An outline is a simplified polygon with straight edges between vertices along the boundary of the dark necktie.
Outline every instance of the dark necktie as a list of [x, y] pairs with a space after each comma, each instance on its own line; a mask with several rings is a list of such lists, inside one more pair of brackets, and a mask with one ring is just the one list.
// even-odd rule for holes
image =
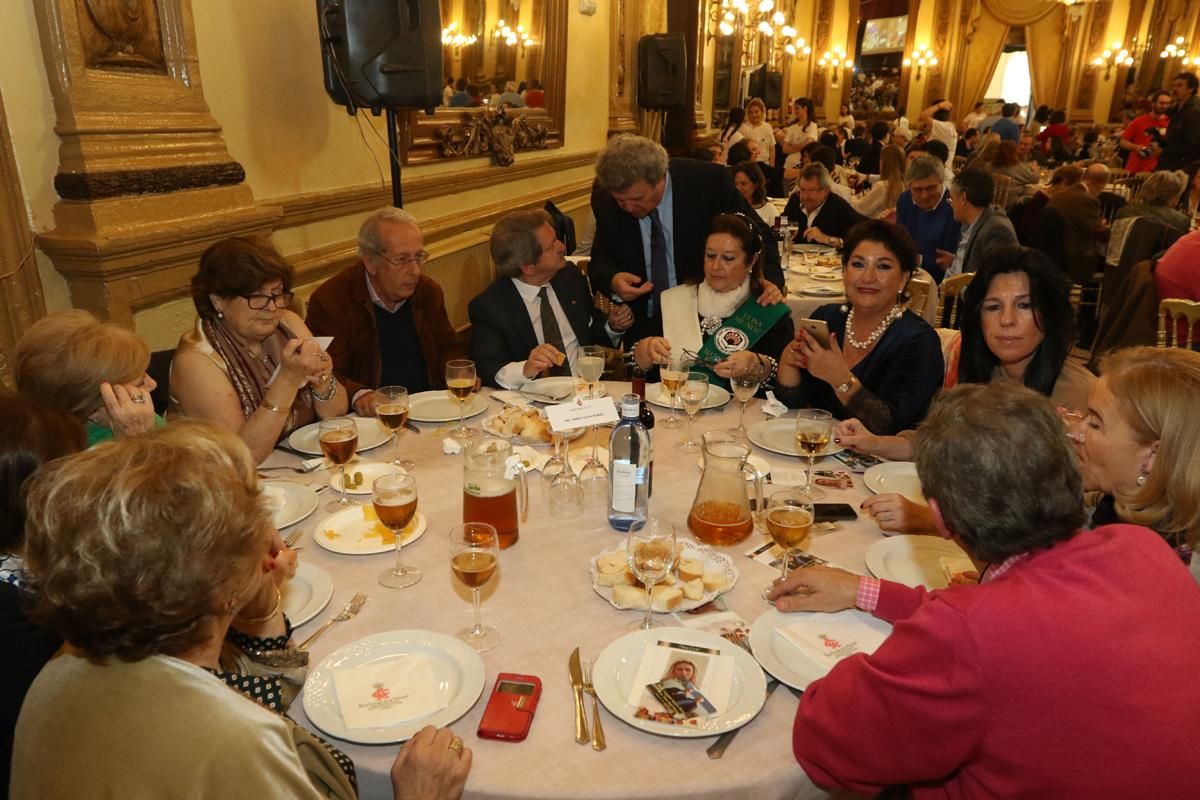
[[662, 292], [670, 288], [665, 233], [659, 218], [658, 212], [655, 208], [649, 215], [651, 225], [650, 236], [650, 278], [653, 284], [653, 299], [646, 316], [653, 317], [659, 310], [659, 297]]
[[[549, 299], [547, 286], [542, 286], [539, 291], [541, 322], [544, 343], [552, 345], [565, 355], [565, 346], [559, 324]], [[546, 373], [550, 376], [560, 376], [569, 375], [570, 371], [565, 360], [562, 365], [551, 367]]]

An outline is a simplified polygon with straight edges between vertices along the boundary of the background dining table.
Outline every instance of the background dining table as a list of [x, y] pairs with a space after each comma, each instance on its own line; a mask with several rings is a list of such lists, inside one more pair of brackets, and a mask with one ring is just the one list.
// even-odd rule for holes
[[[475, 753], [466, 798], [571, 798], [575, 800], [660, 797], [713, 798], [817, 798], [829, 796], [810, 781], [791, 755], [791, 731], [798, 700], [789, 690], [776, 691], [718, 761], [704, 753], [715, 738], [674, 738], [644, 733], [601, 709], [608, 747], [602, 753], [574, 742], [574, 701], [566, 662], [576, 645], [585, 659], [596, 659], [604, 648], [621, 637], [641, 612], [616, 609], [594, 591], [589, 574], [589, 558], [620, 546], [624, 536], [610, 528], [603, 503], [588, 504], [582, 517], [567, 522], [550, 516], [537, 471], [529, 477], [529, 513], [515, 545], [500, 552], [498, 574], [483, 591], [483, 619], [504, 637], [498, 647], [482, 654], [486, 671], [483, 695], [452, 728]], [[386, 589], [376, 576], [394, 561], [394, 553], [365, 556], [335, 554], [318, 546], [312, 537], [327, 514], [321, 508], [295, 526], [302, 530], [300, 559], [328, 572], [335, 590], [328, 607], [294, 633], [297, 643], [340, 610], [357, 591], [370, 596], [357, 618], [335, 625], [312, 646], [311, 669], [336, 649], [377, 632], [417, 628], [451, 635], [471, 622], [470, 593], [453, 579], [449, 566], [448, 531], [462, 520], [462, 456], [443, 454], [442, 441], [449, 426], [421, 423], [401, 435], [398, 452], [415, 461], [420, 510], [430, 526], [423, 536], [404, 549], [405, 562], [421, 568], [425, 577], [410, 589]], [[649, 513], [674, 523], [680, 539], [692, 537], [685, 522], [700, 478], [698, 455], [675, 448], [684, 431], [661, 426], [667, 409], [655, 407], [653, 494]], [[497, 675], [504, 672], [539, 676], [543, 694], [527, 739], [519, 744], [482, 739], [475, 733]], [[830, 532], [816, 532], [808, 550], [836, 564], [866, 575], [865, 552], [882, 535], [873, 521], [861, 511], [858, 520]], [[757, 531], [743, 544], [725, 549], [741, 574], [737, 584], [724, 596], [730, 608], [749, 622], [770, 609], [760, 593], [779, 573], [743, 555], [748, 548], [767, 539]], [[363, 745], [334, 740], [355, 761], [362, 798], [391, 797], [389, 770], [399, 745]], [[697, 432], [736, 426], [737, 402], [722, 407], [700, 412], [695, 421]], [[859, 474], [852, 489], [827, 490], [827, 501], [859, 504], [868, 494]], [[319, 486], [329, 483], [330, 472], [322, 469], [306, 475], [269, 470], [270, 477]], [[751, 447], [776, 470], [801, 470], [802, 460]], [[390, 442], [360, 455], [362, 462], [385, 461], [397, 456]], [[263, 466], [299, 464], [298, 455], [278, 449]], [[298, 697], [289, 711], [297, 722], [315, 732]], [[754, 399], [746, 413], [746, 425], [763, 420], [762, 400]], [[502, 406], [491, 398], [487, 412], [467, 421], [475, 427]], [[609, 382], [606, 389], [615, 397], [630, 389], [628, 384]], [[588, 434], [572, 442], [572, 452], [582, 452], [591, 441]], [[818, 460], [818, 469], [844, 468], [835, 459]], [[655, 614], [661, 623], [673, 624], [669, 615]], [[334, 493], [322, 492], [322, 506]], [[767, 494], [783, 487], [766, 485]]]

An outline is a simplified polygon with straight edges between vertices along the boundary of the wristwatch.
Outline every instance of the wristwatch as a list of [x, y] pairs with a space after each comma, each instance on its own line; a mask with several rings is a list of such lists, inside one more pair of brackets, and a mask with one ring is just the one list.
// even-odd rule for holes
[[839, 394], [846, 394], [858, 383], [858, 379], [853, 375], [851, 375], [848, 381], [842, 383], [834, 387], [836, 392]]

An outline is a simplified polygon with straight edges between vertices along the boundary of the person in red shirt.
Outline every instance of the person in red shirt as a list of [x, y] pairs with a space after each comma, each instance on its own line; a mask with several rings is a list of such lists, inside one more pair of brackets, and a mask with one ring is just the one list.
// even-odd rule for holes
[[[1036, 135], [1036, 139], [1040, 143], [1044, 154], [1057, 160], [1063, 160], [1062, 156], [1069, 150], [1068, 144], [1071, 134], [1070, 128], [1066, 123], [1066, 112], [1060, 109], [1053, 112], [1049, 119], [1049, 125]], [[1059, 142], [1055, 145], [1054, 140]]]
[[1146, 113], [1132, 120], [1121, 136], [1120, 146], [1129, 151], [1126, 168], [1131, 174], [1154, 171], [1157, 165], [1158, 157], [1157, 152], [1146, 156], [1142, 155], [1143, 149], [1156, 141], [1150, 129], [1156, 129], [1164, 133], [1169, 121], [1166, 112], [1171, 102], [1171, 94], [1165, 91], [1158, 91], [1151, 96], [1151, 109]]

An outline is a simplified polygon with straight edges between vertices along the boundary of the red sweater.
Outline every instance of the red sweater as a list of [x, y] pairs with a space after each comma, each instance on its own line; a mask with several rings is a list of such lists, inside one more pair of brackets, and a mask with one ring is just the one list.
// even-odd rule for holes
[[1112, 525], [1085, 532], [1015, 564], [1008, 573], [989, 583], [928, 593], [884, 581], [876, 615], [896, 623], [890, 638], [871, 656], [852, 656], [804, 692], [793, 728], [793, 749], [798, 761], [816, 784], [872, 794], [891, 784], [909, 784], [915, 798], [1035, 797], [1072, 798], [1170, 798], [1195, 796], [1200, 754], [1195, 744], [1200, 730], [1200, 589], [1174, 552], [1156, 533], [1133, 525]]

